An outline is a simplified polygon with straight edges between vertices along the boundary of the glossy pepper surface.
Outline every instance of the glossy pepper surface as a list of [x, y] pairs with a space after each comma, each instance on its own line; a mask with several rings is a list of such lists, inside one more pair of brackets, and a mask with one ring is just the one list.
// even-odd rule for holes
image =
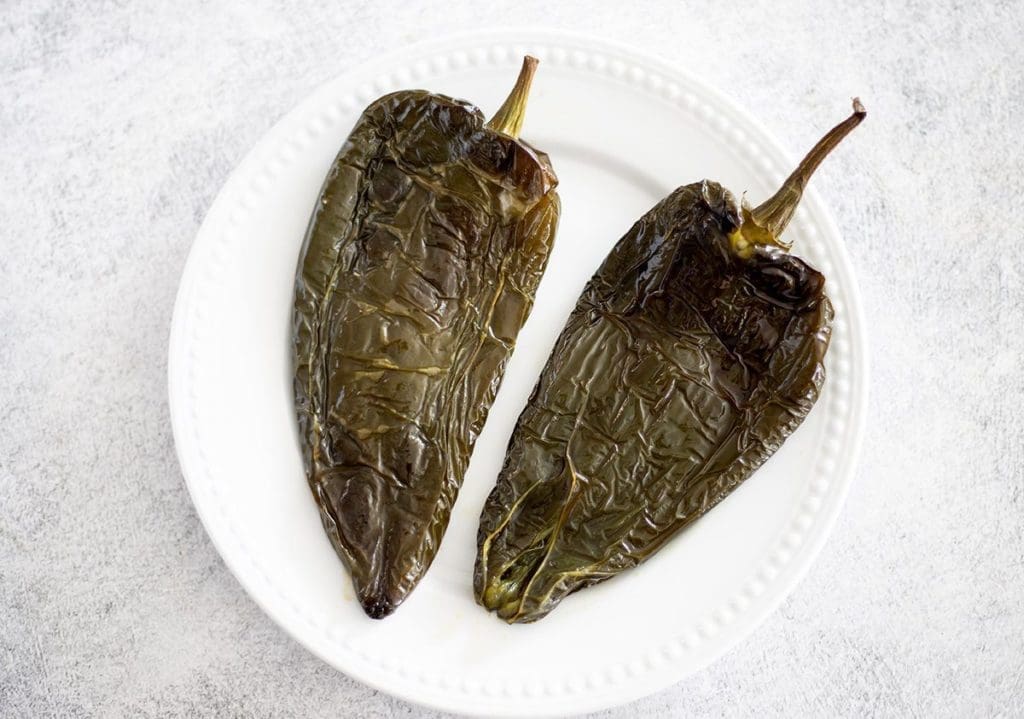
[[832, 312], [821, 273], [789, 253], [780, 238], [817, 163], [865, 116], [856, 100], [853, 115], [823, 138], [774, 196], [758, 208], [738, 206], [732, 194], [715, 182], [704, 181], [678, 188], [641, 218], [617, 244], [584, 289], [517, 424], [502, 471], [481, 515], [474, 582], [477, 601], [509, 622], [531, 622], [546, 616], [567, 594], [605, 580], [646, 560], [679, 532], [714, 507], [770, 457], [808, 414], [822, 387]]
[[469, 103], [422, 91], [402, 91], [380, 98], [365, 109], [331, 167], [316, 205], [300, 256], [294, 302], [294, 391], [306, 474], [328, 536], [349, 571], [363, 610], [374, 619], [390, 614], [423, 577], [439, 547], [476, 438], [483, 425], [519, 331], [527, 317], [552, 245], [560, 209], [554, 174], [547, 156], [517, 138], [536, 61], [527, 57], [514, 91], [490, 123]]

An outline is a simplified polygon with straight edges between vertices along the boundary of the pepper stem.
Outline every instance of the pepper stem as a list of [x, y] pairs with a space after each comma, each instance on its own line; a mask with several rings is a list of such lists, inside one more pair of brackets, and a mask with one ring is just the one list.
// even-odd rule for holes
[[539, 59], [526, 55], [524, 59], [520, 73], [513, 89], [503, 104], [485, 127], [515, 139], [519, 136], [525, 115], [527, 101], [534, 74], [539, 63]]
[[757, 207], [751, 208], [745, 202], [742, 208], [743, 222], [741, 230], [742, 238], [735, 238], [745, 245], [737, 250], [750, 249], [746, 244], [772, 244], [788, 250], [792, 244], [783, 242], [779, 238], [788, 225], [801, 199], [807, 183], [820, 164], [830, 153], [866, 117], [866, 111], [858, 98], [853, 98], [853, 114], [830, 130], [812, 149], [774, 195]]

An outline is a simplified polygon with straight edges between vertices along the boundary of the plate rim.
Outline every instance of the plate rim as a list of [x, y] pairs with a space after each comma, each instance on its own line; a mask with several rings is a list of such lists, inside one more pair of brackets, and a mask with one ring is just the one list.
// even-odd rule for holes
[[[343, 666], [321, 641], [302, 634], [295, 625], [302, 619], [286, 615], [263, 595], [233, 548], [228, 546], [226, 533], [234, 532], [214, 519], [191, 455], [185, 454], [191, 438], [186, 430], [182, 376], [186, 332], [192, 319], [186, 312], [199, 274], [200, 256], [226, 218], [224, 214], [242, 191], [242, 181], [283, 131], [310, 112], [331, 90], [368, 74], [376, 66], [387, 66], [441, 53], [452, 53], [468, 45], [510, 48], [513, 54], [532, 46], [561, 47], [570, 52], [578, 44], [607, 56], [618, 58], [678, 80], [725, 109], [739, 124], [756, 130], [758, 150], [790, 162], [790, 156], [772, 132], [729, 96], [667, 61], [626, 44], [575, 31], [509, 28], [457, 33], [420, 42], [380, 54], [321, 83], [267, 129], [226, 178], [198, 230], [190, 248], [175, 299], [170, 331], [167, 368], [169, 409], [176, 454], [189, 495], [206, 532], [225, 565], [255, 603], [295, 641], [333, 668], [375, 689], [425, 707], [459, 713], [484, 712], [493, 716], [525, 716], [537, 713], [536, 699], [520, 691], [517, 696], [491, 697], [486, 706], [456, 699], [462, 696], [441, 688], [427, 695], [413, 691], [416, 685], [408, 681], [396, 687], [354, 664]], [[835, 219], [814, 186], [805, 193], [803, 208], [830, 237], [828, 255], [843, 278], [844, 315], [849, 327], [848, 347], [852, 376], [847, 401], [849, 405], [840, 465], [831, 473], [832, 483], [799, 550], [803, 556], [798, 564], [785, 564], [759, 607], [743, 613], [745, 620], [734, 624], [732, 634], [718, 644], [718, 648], [693, 666], [673, 671], [671, 662], [632, 681], [618, 684], [614, 692], [581, 692], [573, 698], [571, 713], [601, 710], [628, 703], [673, 685], [714, 662], [755, 631], [793, 591], [807, 573], [832, 533], [847, 496], [856, 470], [865, 431], [870, 372], [863, 304], [852, 263]], [[371, 86], [360, 91], [371, 100], [375, 91]]]

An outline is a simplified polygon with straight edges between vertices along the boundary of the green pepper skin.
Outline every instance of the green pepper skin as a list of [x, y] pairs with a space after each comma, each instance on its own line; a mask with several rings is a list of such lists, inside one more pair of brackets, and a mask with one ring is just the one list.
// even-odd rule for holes
[[615, 247], [585, 289], [569, 319], [512, 436], [505, 464], [481, 514], [474, 582], [476, 600], [508, 622], [533, 622], [545, 616], [569, 593], [606, 580], [646, 560], [680, 532], [720, 502], [772, 455], [805, 418], [821, 391], [832, 313], [821, 273], [775, 246], [750, 246], [738, 253], [734, 241], [742, 220], [735, 199], [717, 183], [706, 181], [678, 188], [640, 219]]
[[403, 91], [383, 97], [366, 108], [331, 167], [315, 208], [300, 256], [293, 315], [294, 387], [302, 452], [308, 481], [331, 543], [349, 571], [362, 608], [373, 619], [389, 615], [419, 582], [436, 554], [477, 437], [483, 425], [519, 331], [528, 316], [553, 243], [560, 207], [554, 188], [557, 182], [546, 155], [485, 125], [481, 112], [467, 103], [423, 91]]

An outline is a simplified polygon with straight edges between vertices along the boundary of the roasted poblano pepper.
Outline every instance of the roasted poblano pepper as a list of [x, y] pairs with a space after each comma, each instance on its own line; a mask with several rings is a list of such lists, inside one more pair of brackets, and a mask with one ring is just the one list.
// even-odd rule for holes
[[389, 615], [419, 582], [436, 554], [474, 445], [493, 401], [518, 333], [526, 319], [552, 246], [560, 209], [555, 176], [547, 156], [518, 139], [536, 59], [527, 58], [513, 92], [491, 122], [467, 102], [423, 91], [401, 91], [378, 99], [363, 112], [331, 167], [313, 213], [299, 261], [294, 304], [294, 388], [305, 471], [328, 536], [349, 571], [363, 610], [374, 619]]
[[824, 137], [773, 197], [757, 208], [739, 207], [729, 191], [709, 180], [678, 188], [641, 218], [616, 245], [582, 293], [517, 424], [498, 483], [482, 509], [474, 583], [478, 601], [508, 622], [531, 622], [546, 616], [567, 594], [605, 580], [646, 560], [679, 532], [714, 507], [770, 457], [808, 414], [821, 389], [832, 314], [823, 275], [787, 251], [780, 237], [801, 198], [805, 184], [818, 164], [864, 117], [863, 107], [855, 100], [854, 114]]

